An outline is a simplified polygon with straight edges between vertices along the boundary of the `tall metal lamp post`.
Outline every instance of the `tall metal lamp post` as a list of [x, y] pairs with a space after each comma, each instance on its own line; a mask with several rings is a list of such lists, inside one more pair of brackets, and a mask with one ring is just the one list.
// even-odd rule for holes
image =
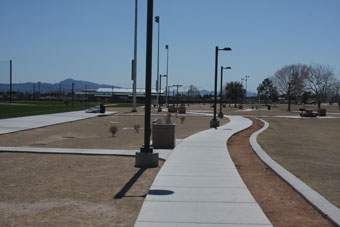
[[165, 47], [167, 51], [167, 61], [166, 76], [167, 77], [166, 84], [166, 106], [168, 106], [168, 71], [169, 55], [169, 45], [165, 45]]
[[159, 69], [159, 52], [160, 36], [160, 18], [161, 17], [157, 16], [155, 17], [155, 21], [158, 25], [158, 41], [157, 58], [157, 87], [156, 85], [157, 93], [157, 100], [158, 108], [158, 112], [161, 112], [162, 110], [160, 106], [159, 99], [160, 92], [159, 89], [160, 78]]
[[214, 116], [212, 120], [210, 122], [210, 126], [211, 128], [215, 128], [219, 126], [219, 122], [216, 118], [216, 114], [217, 98], [217, 83], [218, 65], [218, 51], [229, 51], [233, 50], [229, 47], [226, 47], [222, 49], [219, 49], [217, 45], [215, 51], [215, 78], [214, 95]]
[[246, 100], [247, 90], [247, 81], [249, 77], [250, 76], [245, 76], [246, 87], [245, 90], [244, 100], [244, 104], [246, 104]]
[[231, 69], [231, 67], [225, 67], [221, 66], [221, 75], [220, 90], [220, 111], [218, 115], [219, 118], [223, 118], [224, 114], [223, 116], [222, 108], [223, 92], [223, 70], [226, 69]]
[[136, 152], [135, 167], [140, 168], [149, 168], [158, 167], [159, 153], [153, 153], [153, 149], [150, 145], [150, 138], [151, 132], [150, 128], [151, 118], [151, 100], [152, 68], [152, 39], [153, 17], [153, 0], [148, 0], [147, 9], [147, 24], [146, 47], [146, 68], [145, 91], [145, 106], [144, 129], [144, 146], [140, 147], [140, 152]]
[[134, 37], [134, 58], [132, 61], [132, 71], [133, 89], [133, 105], [132, 112], [137, 112], [136, 105], [136, 86], [137, 68], [137, 22], [138, 4], [138, 0], [135, 0], [135, 20]]
[[10, 60], [10, 92], [9, 97], [10, 99], [10, 103], [12, 103], [12, 60]]
[[[162, 77], [166, 77], [166, 89], [165, 87], [166, 100], [167, 100], [167, 91], [168, 77], [167, 75], [160, 75], [160, 94], [162, 92], [161, 89], [161, 83]], [[162, 105], [162, 100], [160, 95], [160, 105]], [[167, 101], [166, 101], [166, 105], [167, 105]], [[163, 95], [164, 97], [164, 92]]]

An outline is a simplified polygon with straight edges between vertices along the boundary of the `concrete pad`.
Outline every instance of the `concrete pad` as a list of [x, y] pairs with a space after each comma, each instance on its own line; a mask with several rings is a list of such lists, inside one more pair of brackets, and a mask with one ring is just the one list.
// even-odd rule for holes
[[242, 180], [239, 176], [222, 176], [224, 177], [216, 176], [203, 177], [201, 176], [177, 176], [159, 175], [161, 176], [157, 176], [153, 183], [152, 187], [195, 187], [228, 188], [246, 188], [246, 187]]
[[139, 217], [138, 222], [164, 222], [173, 223], [171, 222], [182, 223], [225, 224], [249, 224], [266, 225], [270, 223], [263, 213], [262, 214], [257, 212], [259, 208], [256, 203], [208, 203], [186, 202], [159, 202], [145, 201]]
[[[193, 188], [171, 187], [153, 187], [149, 192], [148, 196], [147, 194], [148, 201], [168, 201], [177, 202], [175, 201], [182, 202], [205, 202], [228, 203], [256, 203], [256, 202], [250, 193], [247, 188]], [[172, 192], [172, 194], [166, 194]]]
[[[0, 152], [10, 152], [31, 153], [37, 153], [58, 154], [65, 154], [86, 155], [116, 155], [131, 156], [135, 156], [135, 153], [139, 151], [140, 150], [120, 150], [98, 149], [78, 149], [56, 148], [49, 148], [27, 147], [0, 147]], [[160, 160], [161, 159], [166, 160], [169, 155], [172, 151], [173, 150], [154, 150], [155, 153], [159, 153]]]
[[172, 226], [254, 226], [271, 226], [271, 224], [253, 198], [240, 177], [227, 151], [226, 142], [232, 135], [241, 130], [248, 128], [252, 123], [250, 120], [239, 116], [229, 116], [230, 122], [226, 125], [222, 126], [217, 129], [211, 129], [198, 133], [183, 140], [173, 151], [157, 175], [145, 200], [138, 217], [135, 226], [163, 226], [167, 227]]
[[167, 175], [188, 176], [208, 176], [206, 177], [213, 176], [237, 176], [238, 172], [236, 168], [230, 167], [226, 167], [214, 166], [211, 168], [200, 168], [183, 166], [179, 166], [175, 167], [171, 166], [169, 168], [168, 164], [167, 166], [162, 167], [161, 171], [157, 174], [162, 175]]

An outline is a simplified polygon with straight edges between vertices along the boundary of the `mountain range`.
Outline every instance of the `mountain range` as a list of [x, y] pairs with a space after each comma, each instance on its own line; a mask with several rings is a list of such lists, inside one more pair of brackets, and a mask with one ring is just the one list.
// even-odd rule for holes
[[[72, 78], [68, 78], [68, 79], [61, 81], [58, 83], [45, 83], [41, 82], [40, 85], [40, 93], [46, 93], [50, 92], [57, 91], [61, 88], [61, 90], [67, 93], [72, 91], [72, 83], [74, 83], [74, 88], [75, 92], [79, 92], [87, 87], [87, 89], [110, 88], [114, 87], [115, 88], [119, 88], [119, 86], [115, 86], [106, 84], [98, 84], [93, 82], [78, 80], [73, 80]], [[39, 82], [34, 83], [32, 82], [28, 82], [24, 83], [13, 83], [12, 88], [13, 91], [17, 91], [31, 93], [34, 91], [37, 92], [39, 91]], [[9, 90], [9, 84], [1, 84], [0, 82], [0, 92], [5, 92]], [[213, 95], [214, 93], [213, 91], [205, 90], [200, 90], [200, 95], [204, 96], [205, 95]], [[253, 92], [247, 91], [247, 97], [250, 97], [258, 95], [257, 94]]]
[[[72, 83], [74, 83], [74, 88], [75, 92], [78, 92], [86, 88], [89, 89], [108, 88], [117, 87], [119, 86], [115, 86], [104, 84], [99, 84], [87, 81], [77, 80], [73, 80], [72, 78], [68, 78], [68, 79], [61, 81], [58, 83], [45, 83], [41, 82], [40, 85], [40, 93], [46, 93], [50, 92], [57, 91], [61, 88], [61, 90], [67, 93], [72, 91]], [[13, 91], [27, 92], [30, 93], [34, 90], [33, 89], [37, 92], [39, 91], [39, 82], [34, 83], [32, 82], [27, 82], [25, 83], [13, 83], [12, 88]], [[9, 84], [0, 84], [0, 92], [5, 92], [9, 90]]]

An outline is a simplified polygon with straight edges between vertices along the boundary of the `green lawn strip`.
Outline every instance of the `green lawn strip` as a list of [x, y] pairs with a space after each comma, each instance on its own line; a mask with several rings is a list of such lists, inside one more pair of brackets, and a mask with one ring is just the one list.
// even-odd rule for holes
[[60, 105], [60, 103], [55, 103], [55, 105], [51, 105], [54, 103], [46, 103], [42, 105], [9, 105], [4, 104], [0, 105], [0, 119], [18, 117], [37, 115], [46, 114], [57, 113], [75, 111], [82, 110], [86, 109], [90, 107], [87, 102], [85, 106], [85, 104], [74, 104], [74, 106], [70, 105], [68, 106], [64, 105], [66, 104]]
[[[62, 101], [17, 101], [10, 105], [8, 102], [1, 102], [0, 109], [0, 119], [19, 117], [47, 114], [66, 112], [84, 110], [97, 105], [97, 103], [91, 102], [74, 102], [72, 107], [71, 103], [67, 105]], [[120, 108], [127, 107], [132, 107], [132, 104], [128, 103], [120, 103], [118, 104], [108, 104], [108, 107], [112, 106], [113, 107], [122, 107]], [[142, 106], [142, 104], [138, 104], [135, 106]]]
[[269, 123], [270, 127], [258, 137], [258, 141], [264, 150], [277, 162], [322, 195], [336, 206], [340, 208], [340, 148], [340, 142], [339, 138], [340, 132], [340, 119], [313, 119], [309, 118], [299, 119], [268, 118], [264, 119]]

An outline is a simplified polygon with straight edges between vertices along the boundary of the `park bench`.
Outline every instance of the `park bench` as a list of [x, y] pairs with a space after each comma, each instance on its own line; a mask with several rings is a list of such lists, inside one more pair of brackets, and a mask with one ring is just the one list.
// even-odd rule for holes
[[301, 113], [300, 114], [301, 117], [316, 117], [317, 115], [317, 113], [313, 112], [313, 110], [308, 109], [300, 108]]

